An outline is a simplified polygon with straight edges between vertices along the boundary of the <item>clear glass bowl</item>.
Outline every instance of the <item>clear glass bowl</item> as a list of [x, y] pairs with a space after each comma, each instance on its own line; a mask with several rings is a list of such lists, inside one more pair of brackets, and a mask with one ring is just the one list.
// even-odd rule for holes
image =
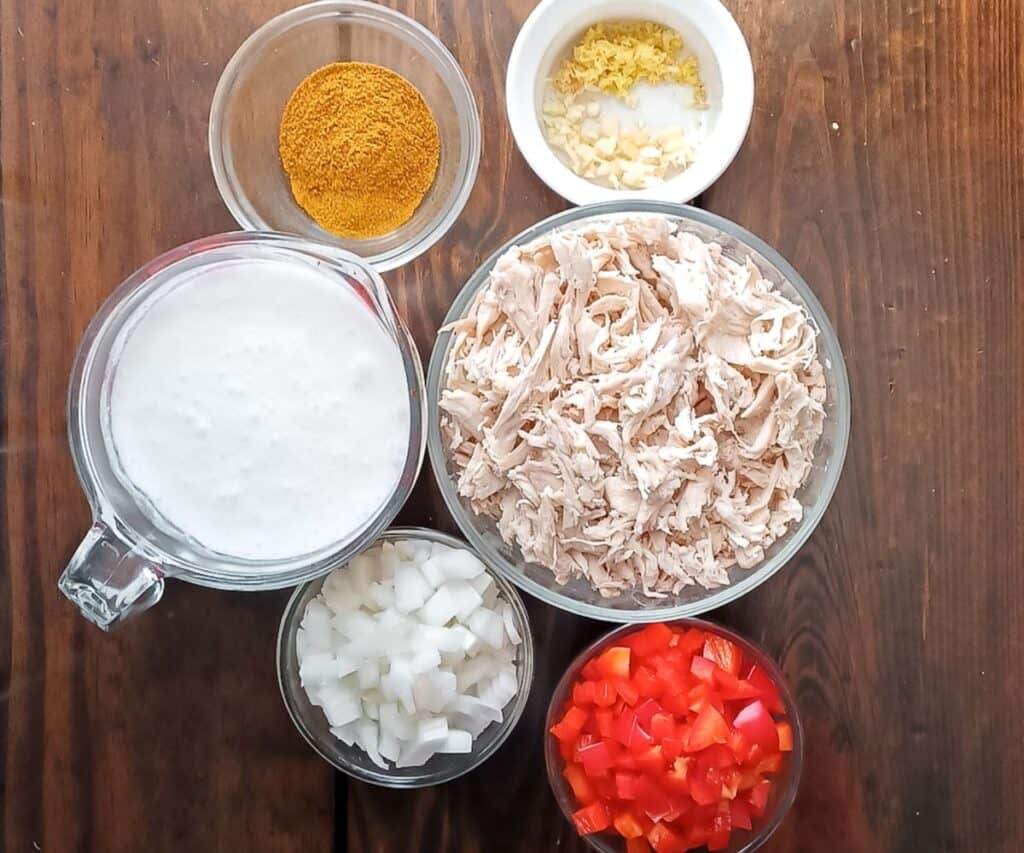
[[[793, 732], [793, 751], [784, 754], [783, 767], [774, 778], [765, 813], [750, 831], [733, 830], [726, 853], [751, 853], [761, 847], [777, 829], [794, 801], [798, 790], [803, 758], [803, 732], [795, 700], [780, 669], [766, 652], [741, 635], [715, 624], [697, 619], [679, 619], [668, 623], [683, 628], [694, 627], [726, 637], [741, 648], [746, 661], [752, 661], [765, 670], [777, 687]], [[555, 687], [548, 709], [545, 726], [545, 762], [550, 786], [563, 814], [571, 823], [573, 813], [580, 807], [562, 773], [564, 762], [550, 729], [560, 718], [575, 681], [586, 662], [597, 654], [640, 628], [631, 624], [608, 632], [582, 651], [573, 661]], [[625, 841], [615, 833], [605, 833], [582, 836], [590, 847], [602, 853], [625, 853]]]
[[551, 605], [586, 617], [619, 622], [652, 622], [694, 615], [725, 605], [755, 588], [777, 572], [802, 546], [822, 518], [838, 482], [848, 446], [851, 410], [849, 385], [839, 341], [819, 301], [803, 278], [773, 249], [746, 230], [724, 218], [692, 207], [664, 202], [637, 200], [601, 203], [569, 210], [547, 219], [520, 234], [496, 251], [472, 276], [452, 304], [443, 326], [461, 318], [488, 277], [496, 259], [512, 246], [522, 244], [556, 230], [577, 227], [586, 220], [642, 213], [663, 215], [706, 240], [719, 243], [726, 256], [743, 263], [749, 256], [782, 293], [804, 307], [818, 333], [819, 354], [827, 384], [826, 421], [816, 452], [811, 475], [797, 496], [804, 507], [804, 518], [768, 549], [763, 563], [751, 569], [730, 568], [730, 585], [710, 590], [694, 585], [686, 588], [677, 596], [652, 600], [632, 591], [613, 598], [604, 598], [584, 579], [576, 578], [560, 586], [549, 569], [524, 560], [518, 547], [504, 543], [492, 519], [474, 513], [466, 500], [459, 496], [449, 454], [441, 436], [439, 403], [452, 336], [447, 332], [438, 333], [427, 374], [428, 452], [442, 496], [462, 532], [487, 563], [524, 590]]
[[[477, 108], [467, 80], [449, 50], [418, 22], [378, 4], [357, 0], [324, 0], [286, 11], [259, 28], [241, 46], [224, 69], [213, 98], [209, 124], [209, 149], [214, 176], [223, 200], [238, 224], [248, 230], [273, 230], [297, 234], [340, 246], [362, 256], [381, 271], [397, 267], [420, 255], [442, 237], [458, 217], [471, 191], [479, 163], [481, 134]], [[433, 185], [410, 220], [390, 233], [366, 240], [342, 239], [320, 228], [294, 200], [278, 154], [279, 125], [288, 98], [303, 79], [318, 68], [337, 61], [359, 61], [382, 65], [402, 75], [419, 89], [437, 121], [441, 145], [439, 169]]]
[[[277, 645], [277, 667], [280, 690], [289, 716], [307, 743], [326, 761], [339, 770], [358, 780], [392, 788], [420, 788], [450, 782], [479, 766], [501, 746], [517, 724], [527, 704], [534, 672], [534, 642], [527, 613], [517, 589], [488, 567], [501, 595], [511, 606], [522, 641], [517, 648], [517, 664], [518, 692], [504, 709], [502, 723], [493, 723], [474, 740], [471, 754], [435, 755], [424, 766], [383, 770], [371, 762], [365, 753], [354, 746], [347, 746], [332, 735], [322, 709], [311, 704], [300, 682], [295, 639], [306, 606], [320, 591], [325, 578], [319, 578], [296, 589], [286, 606], [279, 629]], [[471, 550], [465, 542], [442, 532], [420, 527], [394, 527], [385, 532], [378, 541], [414, 539], [440, 543], [450, 547]]]

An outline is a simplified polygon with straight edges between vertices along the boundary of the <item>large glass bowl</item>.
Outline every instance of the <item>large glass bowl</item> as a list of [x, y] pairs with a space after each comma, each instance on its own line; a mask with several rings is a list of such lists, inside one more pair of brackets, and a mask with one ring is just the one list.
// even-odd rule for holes
[[[501, 597], [510, 604], [522, 642], [517, 647], [516, 661], [518, 688], [516, 695], [504, 708], [502, 722], [489, 725], [473, 742], [472, 752], [467, 754], [437, 754], [420, 767], [380, 769], [359, 747], [346, 745], [333, 736], [322, 709], [313, 705], [301, 685], [296, 648], [296, 634], [308, 603], [318, 595], [326, 577], [320, 577], [296, 589], [285, 608], [278, 634], [277, 649], [277, 667], [280, 690], [289, 716], [307, 743], [326, 761], [339, 770], [358, 780], [392, 788], [420, 788], [449, 782], [475, 769], [497, 751], [514, 729], [526, 706], [533, 678], [534, 660], [534, 642], [527, 612], [516, 589], [488, 567]], [[420, 540], [439, 543], [454, 548], [468, 548], [465, 542], [439, 531], [420, 527], [395, 527], [385, 532], [377, 541]]]
[[[794, 801], [798, 790], [803, 758], [803, 733], [795, 700], [779, 668], [766, 652], [744, 637], [718, 625], [695, 619], [679, 619], [670, 624], [685, 629], [692, 627], [724, 636], [742, 649], [745, 661], [754, 663], [766, 672], [777, 688], [793, 733], [793, 750], [783, 754], [783, 767], [774, 778], [764, 816], [757, 818], [752, 831], [734, 830], [724, 853], [751, 853], [761, 847], [777, 829]], [[573, 813], [580, 807], [562, 773], [564, 762], [554, 737], [548, 731], [560, 719], [574, 683], [587, 661], [624, 637], [639, 629], [633, 626], [623, 626], [604, 635], [584, 650], [573, 660], [555, 688], [548, 708], [545, 730], [545, 760], [549, 784], [563, 814], [571, 822]], [[624, 840], [616, 834], [608, 832], [583, 836], [590, 847], [602, 853], [625, 853]]]
[[613, 598], [603, 598], [585, 579], [575, 578], [565, 585], [558, 584], [549, 568], [525, 561], [518, 547], [504, 543], [492, 518], [475, 514], [458, 490], [449, 453], [441, 435], [439, 403], [452, 336], [443, 330], [436, 340], [427, 375], [428, 451], [440, 491], [459, 528], [485, 561], [527, 592], [556, 607], [590, 618], [634, 623], [666, 620], [703, 613], [735, 600], [771, 577], [799, 550], [820, 521], [835, 490], [846, 455], [850, 426], [850, 394], [845, 365], [837, 337], [812, 289], [786, 260], [760, 239], [727, 219], [686, 205], [637, 200], [596, 204], [568, 210], [542, 221], [504, 244], [475, 272], [454, 301], [443, 325], [461, 318], [486, 282], [496, 259], [508, 249], [560, 229], [578, 227], [588, 219], [619, 218], [631, 214], [661, 214], [705, 240], [721, 244], [724, 255], [742, 263], [751, 257], [765, 278], [775, 283], [781, 293], [804, 307], [818, 333], [818, 348], [827, 387], [826, 420], [809, 479], [797, 495], [804, 508], [803, 518], [767, 550], [765, 559], [751, 570], [734, 567], [728, 571], [730, 585], [708, 590], [695, 584], [665, 599], [652, 599], [632, 591]]
[[[296, 234], [343, 247], [363, 257], [381, 271], [398, 267], [424, 252], [447, 232], [465, 205], [474, 182], [479, 161], [481, 133], [478, 114], [472, 91], [456, 60], [436, 36], [414, 20], [381, 5], [359, 0], [322, 0], [287, 11], [260, 27], [245, 41], [225, 67], [213, 97], [209, 125], [209, 146], [213, 174], [224, 202], [239, 225], [248, 230], [273, 230]], [[321, 66], [340, 61], [372, 62], [399, 73], [419, 89], [435, 118], [440, 134], [440, 160], [435, 181], [411, 219], [386, 235], [363, 240], [343, 239], [320, 228], [294, 200], [278, 154], [279, 124], [288, 99], [301, 81]]]

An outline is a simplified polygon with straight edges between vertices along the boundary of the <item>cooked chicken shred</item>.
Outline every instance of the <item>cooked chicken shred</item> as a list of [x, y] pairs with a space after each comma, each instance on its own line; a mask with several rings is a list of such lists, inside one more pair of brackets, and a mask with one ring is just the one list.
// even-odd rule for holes
[[816, 334], [802, 308], [778, 293], [749, 260], [745, 266], [724, 257], [720, 247], [681, 230], [664, 218], [651, 215], [556, 232], [504, 253], [465, 316], [448, 327], [453, 334], [441, 400], [442, 430], [458, 475], [458, 490], [476, 512], [493, 518], [504, 541], [518, 546], [526, 559], [551, 568], [559, 584], [581, 575], [606, 597], [634, 591], [662, 598], [696, 582], [707, 589], [729, 583], [729, 567], [752, 568], [764, 559], [766, 549], [803, 515], [795, 494], [807, 478], [824, 421], [825, 382], [816, 351]]

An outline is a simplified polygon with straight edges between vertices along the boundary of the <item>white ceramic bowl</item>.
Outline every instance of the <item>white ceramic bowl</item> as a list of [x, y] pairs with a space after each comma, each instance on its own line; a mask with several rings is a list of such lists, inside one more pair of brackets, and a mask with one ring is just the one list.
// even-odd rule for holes
[[[752, 62], [744, 36], [726, 8], [717, 0], [543, 0], [527, 18], [512, 49], [506, 79], [506, 103], [510, 124], [517, 146], [535, 173], [556, 193], [578, 205], [626, 198], [686, 202], [703, 192], [721, 175], [735, 157], [745, 137], [753, 110], [754, 81]], [[654, 21], [680, 32], [686, 49], [697, 57], [710, 104], [702, 117], [702, 138], [698, 142], [695, 162], [678, 175], [657, 186], [639, 190], [608, 188], [576, 175], [546, 141], [540, 119], [547, 81], [564, 54], [588, 27], [599, 22], [626, 19]]]

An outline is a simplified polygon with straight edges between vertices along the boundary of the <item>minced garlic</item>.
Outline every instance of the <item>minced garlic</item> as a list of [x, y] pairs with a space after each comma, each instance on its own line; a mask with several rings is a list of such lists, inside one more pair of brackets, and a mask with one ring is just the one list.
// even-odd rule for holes
[[681, 57], [683, 46], [682, 37], [672, 29], [653, 22], [626, 22], [595, 24], [587, 30], [582, 40], [573, 50], [572, 57], [563, 62], [553, 82], [555, 89], [564, 94], [573, 95], [585, 88], [592, 88], [626, 100], [630, 89], [639, 81], [645, 80], [651, 83], [672, 82], [691, 85], [695, 91], [695, 103], [699, 105], [706, 101], [706, 91], [700, 78], [696, 57]]
[[694, 153], [680, 127], [669, 127], [652, 134], [642, 122], [633, 127], [624, 127], [612, 116], [600, 117], [600, 105], [595, 101], [575, 104], [573, 96], [554, 96], [545, 103], [543, 120], [549, 143], [563, 150], [574, 172], [584, 178], [602, 180], [614, 188], [642, 189], [664, 180], [670, 171], [684, 168], [694, 161]]

